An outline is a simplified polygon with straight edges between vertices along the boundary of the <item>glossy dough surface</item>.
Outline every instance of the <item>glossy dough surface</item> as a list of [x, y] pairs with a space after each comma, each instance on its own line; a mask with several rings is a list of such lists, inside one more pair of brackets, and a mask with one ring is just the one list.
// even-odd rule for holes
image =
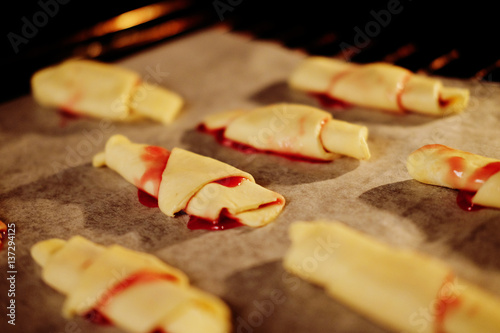
[[[128, 181], [158, 199], [158, 204], [161, 211], [169, 216], [173, 216], [182, 210], [191, 215], [200, 217], [211, 221], [217, 219], [224, 210], [244, 224], [254, 227], [262, 226], [274, 220], [284, 207], [285, 199], [279, 194], [256, 184], [252, 175], [220, 161], [193, 153], [176, 147], [170, 152], [163, 148], [130, 142], [127, 138], [121, 135], [113, 135], [106, 144], [105, 151], [94, 157], [94, 166], [102, 166], [106, 165], [117, 172]], [[235, 185], [227, 186], [223, 181], [236, 179]]]
[[427, 184], [442, 186], [472, 192], [476, 192], [472, 199], [472, 203], [484, 206], [500, 208], [500, 160], [486, 157], [458, 150], [442, 145], [435, 144], [424, 146], [410, 154], [407, 161], [407, 168], [409, 173], [414, 179]]
[[[342, 302], [374, 321], [394, 331], [414, 333], [432, 333], [447, 332], [451, 333], [486, 332], [492, 333], [500, 331], [500, 318], [496, 314], [500, 309], [500, 300], [477, 287], [454, 276], [453, 272], [442, 262], [413, 251], [393, 248], [360, 233], [338, 222], [315, 221], [294, 223], [290, 228], [289, 233], [292, 244], [284, 259], [284, 267], [290, 272], [308, 281], [324, 287], [329, 295]], [[427, 314], [429, 320], [422, 324], [419, 323], [419, 311], [431, 307], [436, 310]]]
[[149, 254], [133, 251], [117, 245], [106, 247], [94, 243], [80, 236], [74, 236], [70, 240], [50, 239], [35, 244], [31, 250], [32, 257], [42, 268], [42, 279], [49, 285], [66, 296], [63, 308], [63, 315], [68, 318], [77, 315], [87, 315], [96, 311], [117, 326], [129, 332], [148, 333], [158, 330], [171, 333], [189, 333], [199, 331], [221, 333], [230, 331], [230, 312], [226, 305], [218, 298], [189, 285], [188, 279], [184, 273]]
[[359, 159], [370, 159], [370, 153], [367, 143], [368, 129], [364, 126], [357, 125], [333, 119], [331, 114], [320, 109], [305, 105], [281, 103], [258, 108], [248, 112], [239, 110], [219, 113], [207, 117], [202, 123], [208, 131], [223, 130], [224, 138], [236, 143], [246, 145], [262, 151], [268, 151], [286, 155], [302, 157], [319, 160], [332, 160], [342, 155], [350, 156]]
[[313, 93], [322, 93], [334, 98], [351, 104], [397, 112], [411, 111], [429, 115], [444, 115], [461, 112], [467, 106], [469, 98], [469, 90], [451, 87], [446, 87], [437, 79], [415, 74], [403, 68], [385, 63], [374, 63], [361, 65], [325, 57], [307, 57], [295, 70], [289, 78], [289, 84], [292, 88]]
[[130, 70], [113, 65], [87, 60], [70, 60], [55, 66], [45, 68], [35, 73], [32, 78], [31, 83], [33, 94], [38, 103], [45, 106], [59, 108], [67, 112], [114, 120], [128, 121], [146, 117], [167, 124], [173, 121], [183, 105], [183, 100], [178, 94], [161, 87], [142, 82], [138, 74]]

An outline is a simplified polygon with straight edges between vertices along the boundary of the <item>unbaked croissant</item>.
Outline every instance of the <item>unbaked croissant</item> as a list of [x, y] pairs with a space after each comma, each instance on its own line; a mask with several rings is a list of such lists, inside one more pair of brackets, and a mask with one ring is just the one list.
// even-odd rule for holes
[[410, 175], [415, 179], [423, 183], [447, 187], [475, 193], [471, 200], [473, 204], [484, 206], [500, 208], [500, 160], [481, 156], [447, 147], [443, 145], [434, 144], [424, 146], [410, 154], [407, 161], [407, 168]]
[[75, 236], [67, 241], [60, 239], [50, 239], [36, 243], [31, 249], [31, 255], [42, 268], [42, 279], [50, 286], [66, 296], [63, 308], [63, 317], [70, 318], [76, 315], [84, 316], [96, 322], [113, 324], [129, 332], [138, 333], [165, 332], [174, 333], [209, 332], [218, 333], [230, 332], [230, 312], [227, 306], [218, 298], [189, 285], [188, 279], [182, 271], [168, 265], [152, 255], [133, 251], [117, 245], [106, 247], [94, 243], [80, 236]]
[[256, 227], [262, 226], [274, 220], [284, 207], [285, 199], [279, 194], [256, 184], [254, 178], [248, 173], [214, 159], [196, 154], [179, 148], [174, 148], [171, 152], [161, 147], [133, 143], [122, 135], [114, 135], [106, 143], [105, 151], [95, 156], [93, 162], [94, 166], [102, 166], [106, 165], [117, 172], [128, 181], [157, 199], [160, 210], [167, 215], [172, 217], [182, 210], [190, 215], [206, 220], [211, 225], [211, 229], [224, 229], [222, 221], [226, 218], [232, 219], [249, 226]]
[[167, 124], [173, 121], [183, 105], [183, 100], [178, 94], [159, 86], [142, 81], [138, 74], [130, 70], [113, 65], [87, 60], [70, 60], [55, 66], [44, 68], [33, 75], [31, 82], [33, 94], [38, 103], [45, 106], [59, 108], [67, 112], [114, 120], [121, 120], [126, 121], [146, 117]]
[[359, 159], [370, 159], [370, 153], [367, 143], [368, 129], [363, 126], [333, 119], [331, 114], [320, 109], [309, 106], [297, 104], [289, 104], [282, 103], [267, 106], [248, 111], [237, 110], [219, 113], [206, 117], [202, 123], [202, 130], [214, 133], [219, 131], [224, 140], [229, 140], [232, 144], [249, 146], [258, 150], [317, 160], [332, 160], [342, 155], [353, 157]]
[[295, 222], [290, 228], [289, 232], [292, 244], [284, 259], [284, 266], [286, 270], [306, 280], [324, 287], [329, 295], [349, 306], [375, 322], [396, 332], [421, 333], [469, 333], [473, 332], [490, 333], [500, 332], [500, 300], [476, 286], [455, 276], [453, 272], [445, 263], [417, 252], [391, 247], [346, 226], [338, 222], [330, 221]]
[[404, 68], [385, 63], [374, 63], [362, 65], [346, 62], [336, 59], [324, 57], [308, 57], [294, 70], [289, 79], [289, 84], [292, 88], [313, 93], [320, 93], [341, 101], [356, 105], [396, 112], [410, 111], [435, 116], [461, 112], [467, 106], [470, 94], [468, 89], [449, 87], [444, 87], [440, 80], [422, 75], [417, 75]]

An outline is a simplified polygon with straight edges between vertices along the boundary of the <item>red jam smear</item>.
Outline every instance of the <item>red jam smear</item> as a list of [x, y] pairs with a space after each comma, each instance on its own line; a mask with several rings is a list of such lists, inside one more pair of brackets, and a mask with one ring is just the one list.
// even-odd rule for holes
[[450, 274], [445, 280], [438, 293], [436, 301], [436, 305], [435, 312], [436, 310], [434, 326], [435, 324], [435, 333], [447, 333], [444, 323], [447, 316], [451, 310], [460, 306], [461, 302], [459, 297], [457, 295], [444, 292], [444, 288], [448, 285], [453, 284], [454, 277]]
[[272, 155], [284, 157], [292, 161], [297, 161], [313, 163], [330, 163], [333, 161], [328, 161], [316, 159], [296, 154], [288, 154], [284, 153], [258, 149], [245, 144], [240, 143], [227, 138], [224, 135], [225, 128], [215, 129], [208, 129], [204, 124], [200, 124], [197, 128], [198, 131], [214, 136], [214, 137], [218, 143], [225, 146], [239, 151], [246, 154], [250, 154], [259, 153]]
[[0, 251], [3, 247], [3, 242], [6, 237], [7, 230], [7, 226], [1, 220], [0, 222]]
[[457, 199], [457, 203], [460, 208], [465, 211], [476, 211], [485, 208], [484, 206], [479, 205], [472, 203], [472, 199], [476, 193], [477, 192], [465, 191], [461, 190], [458, 192]]
[[134, 285], [142, 283], [148, 283], [153, 281], [164, 280], [175, 282], [177, 282], [178, 278], [170, 274], [165, 273], [142, 271], [133, 274], [112, 287], [106, 292], [104, 294], [94, 308], [87, 312], [83, 317], [95, 324], [104, 325], [113, 325], [112, 321], [104, 315], [102, 310], [109, 302], [112, 298]]
[[[224, 230], [231, 229], [236, 227], [245, 226], [240, 221], [229, 213], [225, 207], [221, 212], [218, 219], [213, 221], [196, 216], [190, 216], [190, 219], [188, 223], [188, 228], [191, 230]], [[260, 205], [258, 208], [259, 209], [273, 205], [279, 205], [283, 204], [283, 200], [279, 198], [275, 201], [271, 202]]]
[[492, 162], [479, 169], [476, 170], [471, 176], [469, 180], [469, 182], [475, 183], [478, 184], [484, 184], [490, 177], [499, 172], [500, 172], [500, 162]]
[[58, 110], [58, 111], [60, 118], [59, 123], [59, 127], [62, 128], [66, 127], [71, 121], [74, 121], [84, 117], [84, 116], [69, 109], [63, 108], [62, 108]]
[[464, 190], [460, 190], [457, 197], [457, 203], [460, 208], [466, 211], [476, 211], [486, 207], [472, 203], [472, 199], [479, 187], [483, 184], [492, 176], [500, 171], [500, 162], [493, 162], [486, 165], [481, 168], [479, 168], [465, 180], [465, 185], [460, 186], [464, 176], [466, 162], [464, 158], [457, 156], [453, 156], [448, 158], [447, 162], [449, 166], [449, 172], [446, 180], [455, 188], [461, 187], [466, 189]]
[[146, 170], [139, 180], [135, 180], [135, 185], [140, 189], [144, 190], [145, 185], [149, 182], [153, 182], [154, 186], [154, 191], [151, 195], [157, 198], [162, 175], [165, 169], [169, 159], [170, 153], [167, 149], [161, 147], [155, 146], [148, 146], [144, 148], [144, 153], [140, 156], [141, 160], [146, 163]]
[[239, 176], [236, 176], [232, 177], [228, 177], [218, 180], [217, 180], [213, 182], [222, 185], [226, 187], [230, 187], [230, 188], [238, 186], [247, 178]]
[[147, 207], [152, 208], [157, 208], [158, 206], [158, 199], [152, 196], [148, 193], [140, 189], [138, 189], [138, 199], [141, 204]]
[[308, 94], [319, 102], [322, 107], [327, 108], [339, 110], [345, 110], [353, 106], [349, 103], [340, 99], [335, 98], [326, 93], [322, 92], [323, 93], [315, 92], [309, 92]]
[[85, 317], [83, 318], [94, 324], [105, 326], [113, 325], [112, 324], [111, 320], [99, 311], [95, 309], [92, 309], [82, 316]]
[[454, 100], [452, 99], [444, 99], [440, 94], [438, 98], [438, 103], [441, 108], [445, 108], [449, 106]]
[[212, 221], [212, 220], [205, 219], [197, 216], [190, 216], [190, 220], [189, 220], [187, 225], [188, 229], [193, 230], [209, 230], [214, 231], [221, 230], [225, 230], [234, 228], [244, 226], [238, 219], [234, 217], [224, 208], [221, 212], [218, 219]]

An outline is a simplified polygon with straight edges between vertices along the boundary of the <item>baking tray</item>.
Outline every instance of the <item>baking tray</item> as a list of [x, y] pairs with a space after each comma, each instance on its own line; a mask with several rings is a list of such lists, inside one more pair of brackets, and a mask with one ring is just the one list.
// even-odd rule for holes
[[[356, 107], [345, 110], [329, 110], [335, 118], [368, 126], [372, 158], [367, 162], [344, 157], [331, 163], [315, 163], [296, 161], [268, 154], [247, 154], [219, 145], [212, 136], [197, 132], [196, 125], [208, 114], [235, 108], [249, 109], [277, 102], [296, 102], [319, 106], [315, 100], [302, 93], [290, 91], [286, 83], [287, 77], [306, 55], [271, 42], [258, 41], [215, 27], [131, 56], [117, 64], [137, 71], [149, 81], [177, 91], [186, 99], [187, 104], [177, 120], [168, 127], [151, 121], [135, 123], [115, 123], [89, 118], [67, 119], [56, 111], [38, 106], [30, 95], [0, 105], [0, 220], [15, 224], [16, 327], [7, 324], [8, 317], [0, 318], [0, 332], [122, 332], [118, 328], [93, 325], [80, 317], [67, 321], [60, 316], [64, 297], [41, 281], [40, 270], [29, 254], [30, 247], [38, 241], [54, 237], [66, 239], [78, 234], [104, 245], [116, 243], [132, 249], [151, 253], [186, 272], [193, 285], [219, 296], [232, 308], [234, 332], [387, 332], [325, 294], [323, 290], [285, 272], [281, 260], [290, 244], [287, 233], [290, 224], [298, 220], [335, 219], [393, 246], [415, 249], [446, 261], [459, 275], [500, 296], [500, 211], [491, 208], [468, 213], [457, 206], [455, 190], [421, 184], [411, 179], [405, 168], [406, 157], [424, 144], [437, 143], [500, 159], [500, 142], [497, 138], [500, 125], [500, 88], [497, 84], [443, 79], [446, 84], [469, 88], [472, 96], [470, 104], [463, 114], [433, 118], [414, 114], [397, 115]], [[270, 225], [257, 229], [245, 227], [215, 232], [186, 229], [188, 216], [167, 217], [156, 208], [149, 208], [139, 204], [136, 188], [108, 168], [92, 168], [92, 156], [102, 150], [107, 138], [116, 133], [124, 134], [134, 141], [168, 148], [180, 147], [223, 161], [252, 174], [258, 183], [285, 196], [287, 203], [281, 215]], [[7, 250], [0, 251], [0, 306], [8, 306]]]

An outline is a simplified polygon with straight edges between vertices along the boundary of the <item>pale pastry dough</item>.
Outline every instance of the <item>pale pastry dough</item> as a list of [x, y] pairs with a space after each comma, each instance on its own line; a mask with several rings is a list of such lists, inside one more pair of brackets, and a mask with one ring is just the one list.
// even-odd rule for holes
[[[158, 204], [161, 211], [171, 217], [182, 210], [191, 215], [215, 222], [222, 212], [226, 211], [241, 223], [254, 227], [262, 226], [274, 220], [284, 207], [285, 199], [279, 194], [256, 184], [254, 178], [248, 173], [214, 159], [196, 154], [176, 147], [170, 152], [163, 148], [133, 143], [122, 135], [114, 135], [106, 143], [105, 151], [96, 155], [94, 159], [94, 166], [102, 166], [106, 165], [117, 172], [130, 182], [158, 199]], [[223, 180], [236, 179], [236, 184], [229, 186]]]
[[69, 112], [113, 120], [120, 120], [127, 121], [147, 117], [166, 124], [170, 124], [179, 112], [183, 104], [183, 100], [178, 94], [161, 87], [142, 82], [138, 74], [130, 70], [108, 64], [87, 60], [70, 60], [55, 66], [44, 68], [33, 75], [31, 82], [33, 94], [38, 103], [45, 106], [59, 108]]
[[289, 79], [289, 84], [292, 88], [313, 93], [325, 94], [335, 99], [357, 105], [397, 112], [411, 111], [429, 115], [444, 115], [461, 112], [467, 106], [470, 94], [468, 89], [446, 87], [437, 79], [415, 74], [403, 68], [385, 63], [374, 63], [363, 65], [345, 62], [337, 59], [316, 56], [307, 58], [294, 70]]
[[410, 175], [415, 179], [423, 183], [447, 187], [476, 193], [472, 198], [472, 203], [484, 206], [500, 208], [500, 160], [481, 156], [437, 144], [423, 146], [409, 155], [407, 162], [407, 168]]
[[[224, 333], [230, 331], [230, 312], [227, 306], [218, 298], [189, 285], [188, 279], [182, 271], [170, 266], [151, 255], [130, 250], [117, 245], [106, 247], [94, 243], [80, 236], [74, 236], [70, 240], [50, 239], [35, 244], [31, 249], [31, 255], [42, 268], [42, 278], [47, 284], [67, 296], [63, 306], [63, 314], [67, 319], [79, 314], [83, 316], [96, 311], [117, 326], [129, 332], [138, 333], [148, 333], [159, 330], [171, 333], [183, 333], [202, 332]], [[202, 326], [204, 330], [196, 330]]]
[[367, 127], [333, 119], [331, 114], [320, 109], [305, 105], [281, 103], [262, 107], [246, 112], [240, 110], [218, 113], [206, 117], [202, 123], [206, 130], [211, 131], [222, 130], [224, 138], [230, 140], [235, 143], [249, 146], [259, 150], [319, 160], [332, 160], [342, 155], [353, 157], [359, 159], [370, 159], [370, 154], [367, 142], [368, 132]]
[[454, 276], [452, 271], [445, 263], [417, 252], [391, 247], [337, 222], [329, 221], [295, 222], [290, 228], [289, 232], [292, 244], [284, 259], [284, 266], [286, 270], [301, 277], [306, 280], [324, 287], [329, 295], [342, 302], [379, 324], [397, 332], [420, 333], [435, 333], [439, 332], [458, 333], [468, 333], [473, 332], [492, 333], [500, 331], [500, 299], [470, 283]]

